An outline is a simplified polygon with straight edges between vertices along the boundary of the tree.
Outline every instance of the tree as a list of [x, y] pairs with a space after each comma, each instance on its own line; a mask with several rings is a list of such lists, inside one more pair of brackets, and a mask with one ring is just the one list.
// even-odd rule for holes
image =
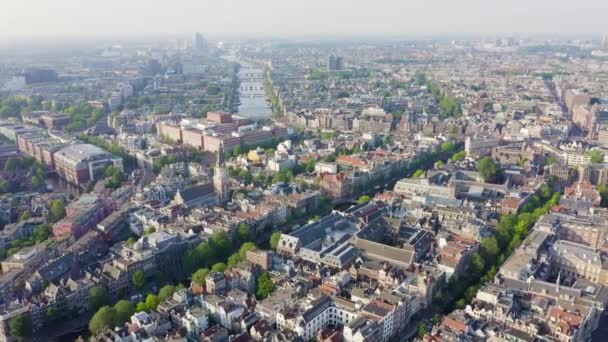
[[466, 300], [463, 298], [455, 302], [455, 308], [458, 309], [464, 309], [466, 306]]
[[425, 171], [421, 169], [417, 169], [419, 170], [416, 170], [412, 176], [412, 178], [419, 178], [423, 176]]
[[109, 165], [106, 169], [104, 173], [104, 176], [107, 177], [112, 177], [116, 171], [117, 170], [113, 165]]
[[205, 286], [206, 280], [207, 275], [210, 273], [210, 270], [206, 268], [201, 268], [194, 273], [192, 277], [192, 281], [199, 286]]
[[452, 156], [452, 160], [456, 161], [460, 161], [464, 160], [466, 156], [466, 152], [464, 151], [459, 151]]
[[446, 142], [441, 145], [441, 151], [445, 153], [453, 153], [456, 148], [455, 144], [451, 142]]
[[266, 298], [274, 291], [275, 287], [274, 283], [273, 283], [269, 273], [268, 272], [264, 272], [259, 278], [257, 282], [257, 287], [256, 296], [258, 300], [261, 300]]
[[145, 278], [145, 274], [140, 270], [139, 270], [135, 272], [132, 277], [132, 283], [135, 287], [136, 289], [141, 290], [144, 288], [146, 279]]
[[271, 249], [276, 251], [279, 241], [281, 237], [281, 232], [275, 232], [271, 235], [269, 244]]
[[39, 188], [40, 187], [44, 184], [44, 179], [37, 175], [34, 175], [31, 179], [32, 186], [35, 188]]
[[602, 163], [604, 159], [604, 157], [603, 153], [599, 150], [593, 150], [589, 152], [589, 156], [591, 160], [592, 163]]
[[145, 302], [139, 302], [136, 306], [136, 312], [140, 312], [147, 311], [148, 309]]
[[316, 160], [314, 158], [310, 158], [312, 159], [307, 160], [304, 167], [305, 171], [311, 173], [309, 172], [314, 172], [316, 164]]
[[211, 272], [223, 272], [226, 270], [227, 266], [225, 263], [220, 262], [213, 265], [211, 269]]
[[486, 238], [482, 240], [480, 248], [480, 252], [483, 257], [487, 260], [495, 260], [495, 257], [499, 254], [500, 250], [498, 244], [498, 243], [495, 237], [490, 237], [492, 238]]
[[9, 322], [9, 327], [10, 335], [17, 337], [21, 341], [25, 341], [28, 336], [30, 335], [32, 330], [31, 325], [31, 321], [28, 315], [23, 314], [12, 318]]
[[90, 290], [89, 295], [89, 308], [92, 310], [96, 310], [105, 305], [110, 304], [110, 298], [106, 288], [102, 286], [96, 286]]
[[238, 253], [241, 258], [244, 259], [245, 259], [246, 255], [247, 252], [253, 250], [257, 249], [257, 247], [255, 243], [251, 242], [247, 242], [242, 245], [241, 246]]
[[5, 163], [4, 167], [4, 171], [8, 173], [12, 173], [17, 170], [18, 166], [19, 165], [17, 160], [12, 158], [9, 158]]
[[25, 221], [31, 218], [31, 214], [30, 214], [29, 210], [25, 210], [27, 211], [22, 212], [19, 219], [21, 221]]
[[362, 197], [361, 195], [357, 201], [358, 206], [359, 205], [362, 205], [368, 203], [370, 200], [370, 196], [366, 195], [363, 195]]
[[149, 294], [146, 298], [146, 299], [145, 303], [148, 310], [155, 310], [158, 306], [160, 304], [160, 300], [158, 296], [153, 294]]
[[89, 329], [94, 335], [105, 327], [112, 327], [116, 319], [116, 313], [114, 309], [109, 306], [103, 306], [96, 312], [89, 322]]
[[472, 271], [473, 271], [475, 276], [478, 277], [483, 273], [485, 266], [485, 262], [478, 253], [473, 253], [471, 260]]
[[127, 246], [133, 246], [137, 241], [137, 239], [133, 237], [129, 237], [126, 241]]
[[53, 200], [51, 203], [49, 213], [50, 219], [55, 222], [60, 220], [65, 217], [65, 207], [63, 201], [59, 200]]
[[230, 268], [237, 266], [242, 259], [240, 257], [238, 253], [233, 253], [228, 259], [227, 263], [227, 267]]
[[425, 323], [424, 322], [419, 326], [417, 335], [419, 339], [425, 338], [424, 337], [427, 333], [427, 328]]
[[240, 223], [238, 227], [238, 234], [240, 241], [249, 241], [251, 240], [250, 229], [249, 225], [248, 225], [244, 223]]
[[213, 247], [214, 257], [218, 260], [222, 260], [226, 258], [229, 254], [231, 249], [230, 247], [231, 245], [230, 240], [225, 232], [217, 232], [212, 235], [211, 241]]
[[115, 317], [115, 324], [120, 325], [125, 322], [129, 320], [131, 316], [135, 313], [135, 306], [133, 302], [126, 300], [120, 300], [114, 305]]
[[175, 286], [171, 285], [166, 285], [160, 289], [158, 293], [158, 297], [160, 302], [162, 302], [167, 299], [171, 297], [174, 294], [175, 290]]
[[493, 180], [496, 176], [498, 171], [498, 167], [494, 161], [491, 157], [485, 157], [480, 161], [479, 165], [478, 170], [482, 178], [487, 182]]

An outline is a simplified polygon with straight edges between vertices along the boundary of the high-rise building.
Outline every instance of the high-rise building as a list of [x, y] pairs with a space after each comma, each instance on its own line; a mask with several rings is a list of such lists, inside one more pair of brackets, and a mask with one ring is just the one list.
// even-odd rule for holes
[[608, 49], [608, 34], [604, 34], [601, 44], [601, 48], [604, 49]]
[[207, 46], [207, 42], [206, 41], [201, 33], [197, 32], [198, 33], [195, 33], [193, 45], [193, 50], [200, 52], [204, 51], [205, 50]]
[[336, 59], [336, 70], [343, 70], [344, 66], [344, 62], [343, 57], [339, 56], [337, 56]]
[[327, 65], [327, 70], [330, 71], [336, 71], [343, 70], [344, 66], [344, 64], [343, 57], [333, 55], [329, 55], [331, 56], [328, 56]]
[[31, 69], [30, 70], [26, 70], [23, 74], [25, 78], [25, 83], [28, 84], [40, 83], [49, 82], [56, 82], [58, 79], [58, 75], [56, 71], [49, 69]]
[[336, 56], [332, 55], [330, 55], [329, 57], [328, 55], [327, 66], [327, 70], [330, 71], [335, 70], [336, 62]]

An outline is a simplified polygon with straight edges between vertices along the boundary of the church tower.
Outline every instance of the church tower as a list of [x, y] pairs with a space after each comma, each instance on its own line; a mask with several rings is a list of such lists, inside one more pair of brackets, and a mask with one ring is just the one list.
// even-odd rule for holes
[[227, 203], [229, 199], [228, 180], [228, 176], [226, 168], [224, 166], [224, 154], [223, 143], [219, 148], [217, 154], [216, 160], [216, 164], [214, 168], [213, 183], [216, 199], [216, 203], [221, 205]]

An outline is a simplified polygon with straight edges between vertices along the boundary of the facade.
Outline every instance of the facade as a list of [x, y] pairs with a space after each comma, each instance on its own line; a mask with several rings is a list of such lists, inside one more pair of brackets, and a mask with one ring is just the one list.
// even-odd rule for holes
[[69, 182], [78, 185], [83, 185], [89, 182], [102, 178], [107, 167], [111, 165], [122, 171], [123, 169], [122, 158], [115, 156], [100, 148], [89, 144], [78, 144], [76, 145], [71, 145], [59, 150], [54, 154], [55, 168], [59, 176]]
[[337, 174], [323, 173], [320, 176], [320, 186], [323, 192], [324, 192], [330, 197], [335, 200], [341, 200], [346, 199], [351, 196], [352, 192], [352, 180], [344, 173], [342, 172]]
[[78, 200], [72, 203], [66, 207], [66, 217], [54, 224], [53, 229], [53, 234], [58, 237], [72, 236], [77, 240], [90, 230], [95, 228], [99, 222], [111, 214], [114, 209], [113, 204], [107, 199], [94, 194], [86, 194], [81, 196]]

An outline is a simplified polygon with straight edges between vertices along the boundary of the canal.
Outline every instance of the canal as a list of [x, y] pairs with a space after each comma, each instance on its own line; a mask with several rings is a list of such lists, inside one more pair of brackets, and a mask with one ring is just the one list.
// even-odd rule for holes
[[238, 109], [238, 115], [256, 120], [259, 119], [269, 119], [272, 115], [272, 110], [267, 101], [266, 94], [263, 82], [264, 70], [260, 67], [254, 64], [242, 60], [234, 54], [223, 56], [223, 58], [229, 61], [238, 63], [240, 66], [237, 76], [240, 82], [239, 93], [239, 99], [240, 103]]

